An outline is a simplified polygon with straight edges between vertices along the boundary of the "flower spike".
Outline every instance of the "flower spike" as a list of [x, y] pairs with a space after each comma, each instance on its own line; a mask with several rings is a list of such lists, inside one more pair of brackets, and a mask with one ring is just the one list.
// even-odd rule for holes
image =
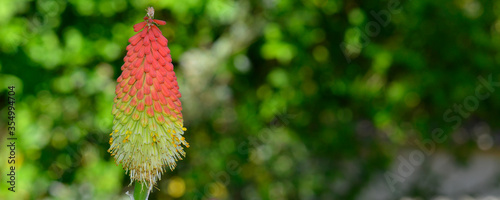
[[168, 41], [162, 34], [156, 24], [163, 25], [167, 22], [154, 19], [154, 9], [149, 7], [143, 21], [133, 26], [134, 31], [138, 33], [130, 38], [121, 74], [117, 80], [114, 103], [112, 114], [114, 115], [113, 128], [109, 142], [111, 146], [108, 151], [114, 158], [117, 165], [121, 164], [131, 178], [131, 182], [137, 181], [151, 188], [161, 177], [166, 168], [174, 169], [178, 160], [185, 155], [183, 146], [190, 147], [183, 136], [185, 130], [183, 126], [183, 119], [179, 88], [173, 68]]

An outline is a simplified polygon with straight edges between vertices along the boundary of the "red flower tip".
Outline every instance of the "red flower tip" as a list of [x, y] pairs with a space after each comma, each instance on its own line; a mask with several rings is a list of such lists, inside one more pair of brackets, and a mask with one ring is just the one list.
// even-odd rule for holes
[[153, 19], [153, 21], [159, 25], [164, 25], [167, 23], [165, 21], [161, 20]]
[[141, 22], [133, 26], [135, 32], [137, 32], [141, 30], [147, 25], [146, 21], [142, 21], [144, 22]]

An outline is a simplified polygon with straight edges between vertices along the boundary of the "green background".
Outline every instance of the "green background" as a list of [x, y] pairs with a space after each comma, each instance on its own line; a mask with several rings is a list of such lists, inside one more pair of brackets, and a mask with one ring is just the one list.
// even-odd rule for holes
[[[356, 199], [371, 180], [389, 170], [394, 158], [402, 148], [417, 148], [414, 142], [432, 139], [432, 131], [439, 127], [444, 131], [446, 140], [438, 144], [437, 151], [452, 153], [456, 162], [466, 165], [472, 152], [481, 151], [497, 152], [498, 115], [496, 111], [500, 109], [500, 92], [494, 90], [487, 99], [477, 101], [477, 108], [466, 110], [468, 115], [448, 114], [456, 120], [443, 118], [447, 110], [457, 105], [474, 98], [477, 87], [481, 85], [478, 76], [500, 80], [500, 1], [472, 0], [369, 1], [315, 0], [264, 0], [260, 1], [200, 0], [105, 0], [45, 0], [29, 1], [0, 0], [0, 96], [2, 145], [0, 149], [0, 199], [123, 199], [130, 180], [120, 166], [115, 165], [107, 152], [113, 117], [111, 113], [116, 82], [129, 39], [134, 34], [132, 26], [143, 19], [147, 5], [156, 8], [155, 18], [167, 21], [160, 29], [168, 40], [182, 96], [186, 140], [191, 144], [186, 157], [173, 172], [167, 171], [150, 199]], [[7, 88], [10, 84], [16, 87], [17, 178], [16, 194], [6, 191], [7, 152], [5, 139], [7, 116]], [[473, 134], [452, 135], [459, 130], [469, 131], [478, 123], [487, 124], [491, 132], [485, 145]], [[407, 195], [427, 198], [437, 195], [435, 191], [416, 187], [392, 195], [392, 199]]]

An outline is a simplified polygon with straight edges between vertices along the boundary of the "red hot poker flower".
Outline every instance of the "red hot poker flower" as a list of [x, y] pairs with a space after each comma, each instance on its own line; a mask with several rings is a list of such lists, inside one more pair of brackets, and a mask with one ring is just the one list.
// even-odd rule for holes
[[153, 19], [154, 9], [148, 7], [148, 15], [144, 17], [144, 21], [134, 25], [134, 31], [138, 33], [129, 39], [130, 43], [127, 47], [127, 54], [124, 59], [125, 64], [121, 67], [122, 73], [117, 80], [116, 95], [112, 112], [114, 116], [114, 125], [110, 140], [110, 147], [108, 151], [114, 156], [116, 164], [122, 164], [123, 168], [129, 173], [132, 181], [138, 181], [150, 187], [158, 182], [167, 165], [172, 171], [175, 167], [177, 160], [181, 160], [185, 153], [181, 144], [189, 148], [189, 145], [182, 136], [186, 130], [183, 126], [182, 108], [180, 100], [181, 95], [173, 68], [170, 50], [167, 46], [168, 41], [156, 25], [166, 25], [165, 21]]

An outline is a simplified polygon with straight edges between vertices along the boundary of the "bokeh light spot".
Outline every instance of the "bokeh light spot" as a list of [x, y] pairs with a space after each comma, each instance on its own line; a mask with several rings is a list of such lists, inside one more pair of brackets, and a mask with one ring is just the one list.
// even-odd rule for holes
[[177, 177], [172, 177], [169, 181], [167, 191], [167, 193], [171, 196], [175, 198], [178, 198], [183, 196], [185, 192], [185, 182], [182, 178], [175, 176]]

